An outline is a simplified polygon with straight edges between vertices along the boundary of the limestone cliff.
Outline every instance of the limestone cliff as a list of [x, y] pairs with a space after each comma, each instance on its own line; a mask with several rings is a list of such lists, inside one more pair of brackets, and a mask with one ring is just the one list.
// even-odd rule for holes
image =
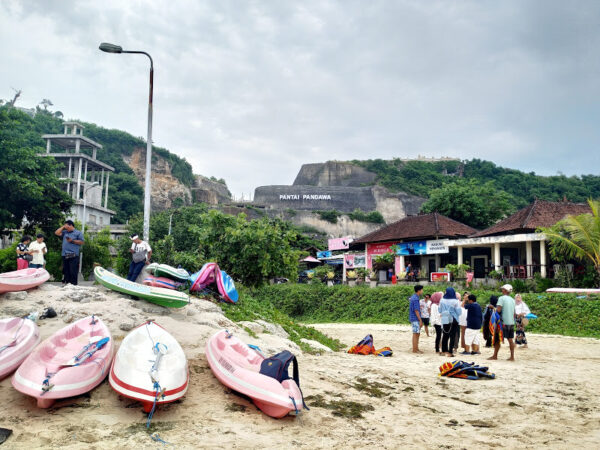
[[[152, 175], [151, 204], [152, 210], [163, 210], [175, 207], [199, 202], [203, 202], [214, 205], [228, 201], [231, 197], [226, 185], [212, 180], [201, 175], [197, 175], [193, 187], [187, 187], [172, 175], [172, 168], [168, 161], [155, 154], [153, 154]], [[145, 168], [146, 148], [136, 148], [130, 156], [123, 155], [124, 161], [131, 167], [143, 187], [145, 181]]]
[[298, 185], [325, 186], [336, 186], [359, 187], [373, 185], [375, 181], [376, 175], [359, 166], [346, 162], [328, 161], [324, 163], [304, 164], [301, 168], [293, 184]]

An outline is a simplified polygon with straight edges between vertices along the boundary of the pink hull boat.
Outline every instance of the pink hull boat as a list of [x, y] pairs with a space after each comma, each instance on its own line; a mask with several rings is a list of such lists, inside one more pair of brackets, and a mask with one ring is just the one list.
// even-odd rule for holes
[[143, 284], [145, 285], [170, 289], [176, 289], [183, 284], [175, 281], [165, 277], [148, 276], [143, 280]]
[[[60, 330], [45, 340], [28, 356], [15, 373], [12, 379], [13, 388], [36, 399], [39, 408], [49, 408], [57, 399], [80, 395], [89, 391], [101, 383], [108, 373], [113, 356], [114, 348], [110, 331], [100, 319], [91, 316], [79, 320]], [[99, 348], [95, 346], [104, 340], [105, 344]]]
[[0, 274], [0, 293], [21, 291], [33, 288], [39, 286], [49, 279], [50, 275], [45, 269], [41, 268], [37, 269], [33, 268], [24, 269]]
[[189, 378], [187, 359], [177, 340], [163, 328], [155, 322], [147, 322], [132, 330], [123, 340], [115, 357], [110, 371], [109, 380], [110, 385], [118, 394], [141, 402], [145, 412], [151, 412], [155, 403], [158, 405], [175, 401], [183, 397], [187, 390]]
[[0, 379], [1, 379], [13, 372], [33, 350], [40, 340], [39, 329], [36, 323], [31, 320], [24, 318], [9, 318], [7, 319], [0, 319]]
[[236, 337], [230, 334], [225, 329], [213, 335], [208, 341], [206, 348], [206, 355], [208, 363], [213, 373], [222, 384], [234, 390], [250, 397], [258, 408], [268, 415], [277, 418], [281, 418], [291, 413], [295, 415], [302, 408], [303, 402], [301, 391], [295, 382], [291, 379], [280, 382], [273, 378], [259, 373], [261, 363], [265, 358]]

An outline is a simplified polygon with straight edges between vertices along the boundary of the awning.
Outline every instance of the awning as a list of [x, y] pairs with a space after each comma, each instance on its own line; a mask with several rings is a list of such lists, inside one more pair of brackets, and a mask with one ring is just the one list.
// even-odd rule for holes
[[312, 256], [308, 256], [301, 261], [305, 262], [316, 263], [320, 263], [322, 262]]

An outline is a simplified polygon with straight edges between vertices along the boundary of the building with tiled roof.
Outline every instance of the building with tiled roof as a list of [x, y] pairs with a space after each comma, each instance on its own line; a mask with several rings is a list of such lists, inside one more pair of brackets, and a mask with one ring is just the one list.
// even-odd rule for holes
[[584, 204], [567, 202], [553, 202], [536, 199], [533, 203], [505, 219], [486, 229], [473, 234], [472, 237], [476, 237], [500, 235], [524, 233], [532, 233], [541, 227], [550, 227], [569, 215], [578, 215], [592, 212], [588, 204]]

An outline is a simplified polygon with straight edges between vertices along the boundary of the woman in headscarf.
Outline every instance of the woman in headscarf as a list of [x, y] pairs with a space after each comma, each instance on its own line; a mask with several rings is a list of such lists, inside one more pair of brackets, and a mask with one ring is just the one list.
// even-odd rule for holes
[[435, 349], [436, 353], [441, 354], [440, 345], [441, 344], [442, 332], [441, 320], [439, 312], [439, 304], [443, 294], [442, 292], [436, 292], [431, 295], [430, 322], [433, 326], [435, 330], [436, 337], [435, 342]]
[[439, 310], [442, 326], [442, 353], [449, 357], [453, 357], [453, 351], [455, 344], [456, 334], [458, 329], [458, 323], [461, 312], [460, 302], [457, 300], [455, 291], [452, 287], [448, 287], [443, 297], [440, 301]]
[[531, 312], [527, 305], [522, 299], [521, 294], [517, 294], [515, 297], [515, 308], [516, 330], [515, 343], [523, 346], [520, 348], [528, 348], [527, 341], [524, 329], [525, 327], [523, 320], [527, 314], [528, 315]]
[[493, 294], [490, 298], [489, 303], [486, 308], [484, 315], [483, 326], [483, 337], [486, 342], [485, 347], [490, 348], [492, 347], [492, 340], [493, 336], [490, 330], [490, 323], [491, 315], [494, 311], [498, 301], [498, 297]]

